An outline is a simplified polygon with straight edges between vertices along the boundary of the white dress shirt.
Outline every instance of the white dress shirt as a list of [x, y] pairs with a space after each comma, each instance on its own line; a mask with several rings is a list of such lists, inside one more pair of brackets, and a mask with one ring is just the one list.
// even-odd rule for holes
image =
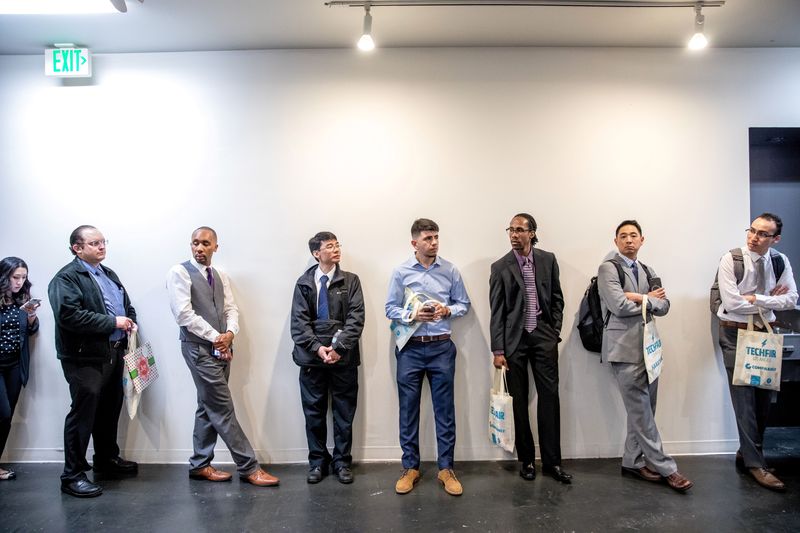
[[[177, 264], [171, 268], [168, 274], [166, 283], [170, 301], [170, 307], [178, 325], [187, 328], [190, 333], [212, 342], [223, 332], [218, 332], [205, 320], [194, 311], [191, 302], [191, 279], [189, 274], [182, 264]], [[215, 266], [212, 270], [216, 272], [222, 281], [224, 299], [223, 312], [226, 319], [227, 329], [235, 335], [239, 333], [238, 310], [233, 297], [228, 276]], [[189, 262], [198, 269], [203, 277], [207, 277], [207, 267], [198, 263], [192, 258]]]
[[321, 289], [321, 277], [324, 275], [328, 277], [326, 284], [326, 288], [330, 286], [330, 282], [335, 275], [338, 267], [336, 264], [327, 274], [322, 272], [322, 271], [318, 264], [318, 267], [315, 271], [315, 281], [317, 292], [317, 310], [319, 307], [319, 297]]
[[[730, 252], [726, 253], [722, 258], [719, 265], [718, 278], [720, 292], [722, 303], [717, 313], [720, 319], [725, 320], [746, 323], [749, 315], [757, 315], [760, 307], [765, 318], [769, 323], [775, 320], [774, 310], [785, 310], [794, 309], [797, 303], [798, 295], [796, 284], [791, 266], [787, 257], [782, 254], [785, 266], [784, 271], [780, 279], [776, 280], [769, 252], [763, 256], [751, 251], [746, 247], [742, 247], [744, 274], [741, 282], [737, 285], [734, 270], [734, 261]], [[750, 303], [742, 296], [753, 294], [757, 286], [756, 261], [765, 261], [765, 289], [766, 295], [757, 294], [755, 304]], [[778, 284], [788, 286], [788, 292], [779, 296], [772, 296], [768, 294]]]

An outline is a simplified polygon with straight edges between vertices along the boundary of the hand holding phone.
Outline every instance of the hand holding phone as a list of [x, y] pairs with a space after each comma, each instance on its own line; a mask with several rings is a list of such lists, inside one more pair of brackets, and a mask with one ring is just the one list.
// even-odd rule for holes
[[29, 313], [35, 311], [41, 304], [41, 299], [36, 298], [32, 298], [25, 303], [20, 307], [24, 310]]

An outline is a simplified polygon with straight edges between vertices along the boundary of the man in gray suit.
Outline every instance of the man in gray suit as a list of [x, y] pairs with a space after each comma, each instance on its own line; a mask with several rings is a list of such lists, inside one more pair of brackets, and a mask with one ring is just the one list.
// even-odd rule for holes
[[685, 492], [694, 485], [690, 480], [678, 472], [676, 462], [665, 453], [655, 420], [658, 379], [649, 384], [643, 357], [643, 332], [642, 309], [643, 295], [647, 295], [647, 319], [666, 315], [670, 306], [660, 282], [652, 270], [637, 261], [638, 252], [644, 241], [640, 224], [634, 220], [625, 220], [617, 226], [614, 242], [618, 249], [618, 255], [600, 265], [597, 283], [606, 322], [602, 343], [602, 359], [610, 362], [619, 387], [627, 414], [627, 434], [622, 462], [622, 474], [654, 482], [665, 482], [676, 491]]
[[238, 312], [227, 275], [218, 269], [211, 267], [211, 258], [218, 248], [216, 231], [208, 227], [200, 227], [193, 232], [191, 239], [192, 260], [176, 265], [170, 270], [167, 280], [171, 309], [179, 326], [182, 353], [196, 385], [198, 403], [193, 434], [194, 453], [190, 460], [190, 478], [212, 481], [228, 481], [232, 477], [230, 473], [215, 469], [211, 464], [218, 435], [222, 437], [230, 451], [241, 479], [256, 486], [276, 486], [280, 481], [260, 468], [253, 449], [238, 422], [228, 384], [230, 363], [233, 358], [233, 340], [238, 331]]

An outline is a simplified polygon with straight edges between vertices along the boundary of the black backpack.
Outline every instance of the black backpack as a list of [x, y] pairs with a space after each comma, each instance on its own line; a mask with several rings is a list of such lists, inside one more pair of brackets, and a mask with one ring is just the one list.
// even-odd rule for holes
[[[605, 325], [610, 315], [610, 311], [603, 317], [596, 275], [591, 280], [580, 303], [577, 327], [583, 345], [586, 350], [597, 353], [601, 353], [603, 333]], [[621, 286], [624, 286], [624, 272], [621, 264], [616, 257], [607, 261], [613, 263], [617, 270]], [[645, 273], [650, 285], [652, 277], [650, 271], [643, 263], [639, 262]]]
[[[741, 248], [730, 249], [733, 261], [734, 273], [737, 284], [742, 281], [744, 274], [744, 267], [743, 256]], [[712, 314], [716, 315], [722, 302], [719, 287], [718, 276], [719, 268], [710, 289], [710, 309]], [[770, 247], [769, 252], [776, 281], [780, 279], [785, 269], [785, 264], [782, 255]]]

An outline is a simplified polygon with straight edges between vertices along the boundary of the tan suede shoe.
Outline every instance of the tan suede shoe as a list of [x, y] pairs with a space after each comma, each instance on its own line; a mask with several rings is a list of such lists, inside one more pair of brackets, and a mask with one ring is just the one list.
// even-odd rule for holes
[[279, 485], [279, 479], [269, 474], [260, 468], [254, 472], [246, 477], [242, 477], [241, 479], [251, 484], [262, 487], [275, 486]]
[[395, 489], [397, 494], [405, 494], [411, 491], [419, 480], [421, 476], [418, 469], [404, 469], [400, 477], [396, 483]]
[[464, 492], [461, 484], [456, 477], [454, 471], [451, 469], [443, 469], [439, 471], [437, 478], [438, 477], [439, 482], [443, 485], [445, 492], [454, 496], [460, 496]]

